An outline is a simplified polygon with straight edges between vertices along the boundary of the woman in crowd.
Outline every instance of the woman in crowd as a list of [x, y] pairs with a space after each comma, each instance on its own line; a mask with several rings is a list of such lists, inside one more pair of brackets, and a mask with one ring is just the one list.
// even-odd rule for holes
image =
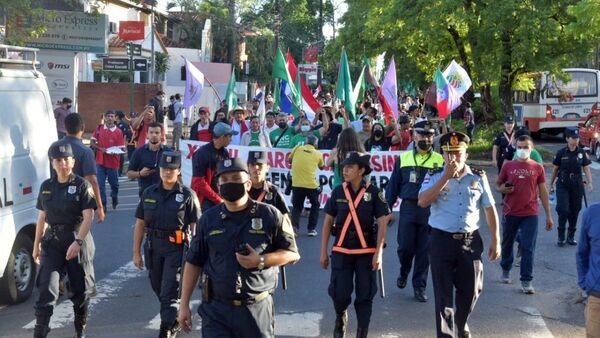
[[367, 152], [376, 151], [388, 151], [392, 143], [392, 137], [385, 135], [385, 127], [380, 123], [375, 123], [372, 128], [372, 132], [370, 138], [366, 140], [364, 145]]
[[342, 171], [342, 166], [339, 165], [345, 160], [349, 153], [353, 151], [358, 152], [364, 152], [363, 145], [359, 142], [357, 133], [351, 128], [344, 128], [339, 136], [336, 147], [332, 150], [329, 157], [327, 158], [326, 165], [332, 168], [334, 173], [332, 189], [338, 186], [343, 182]]

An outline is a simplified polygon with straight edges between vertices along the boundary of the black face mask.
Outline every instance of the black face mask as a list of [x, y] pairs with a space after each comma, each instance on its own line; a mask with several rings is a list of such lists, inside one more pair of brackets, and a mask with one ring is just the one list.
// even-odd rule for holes
[[417, 145], [419, 149], [426, 151], [430, 150], [431, 146], [432, 148], [432, 143], [428, 141], [424, 140], [421, 140], [417, 142]]
[[232, 202], [236, 201], [243, 197], [246, 191], [245, 183], [225, 183], [220, 185], [219, 186], [219, 191], [222, 198], [227, 201]]
[[280, 122], [282, 123], [278, 123], [278, 127], [281, 129], [286, 129], [287, 125], [287, 123], [285, 122]]
[[69, 105], [66, 106], [66, 109], [69, 109], [73, 106], [69, 104]]
[[372, 133], [374, 133], [374, 136], [378, 137], [382, 137], [383, 135], [383, 131], [378, 129], [379, 130], [376, 130]]

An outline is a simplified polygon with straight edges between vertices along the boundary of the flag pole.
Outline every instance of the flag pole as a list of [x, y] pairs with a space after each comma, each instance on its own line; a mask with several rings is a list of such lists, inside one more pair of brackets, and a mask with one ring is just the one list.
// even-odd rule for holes
[[[223, 101], [222, 100], [218, 92], [215, 88], [211, 81], [204, 75], [204, 80], [207, 81], [209, 85], [212, 89], [216, 95], [219, 100], [219, 103]], [[180, 55], [185, 61], [188, 61], [184, 56]]]

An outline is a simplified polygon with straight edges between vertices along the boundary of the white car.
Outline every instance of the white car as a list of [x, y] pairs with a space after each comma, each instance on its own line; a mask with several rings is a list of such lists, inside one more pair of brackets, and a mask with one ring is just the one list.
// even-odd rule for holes
[[33, 243], [38, 212], [35, 206], [41, 183], [49, 177], [50, 170], [47, 152], [50, 144], [58, 139], [52, 104], [44, 75], [34, 69], [37, 49], [0, 45], [0, 297], [4, 302], [15, 303], [25, 301], [32, 293], [36, 275], [36, 265], [32, 258]]

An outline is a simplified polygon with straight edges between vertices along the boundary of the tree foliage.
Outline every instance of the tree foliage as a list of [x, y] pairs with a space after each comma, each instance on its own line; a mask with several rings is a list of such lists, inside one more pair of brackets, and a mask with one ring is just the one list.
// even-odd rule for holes
[[469, 73], [473, 81], [473, 90], [481, 91], [485, 116], [488, 121], [495, 119], [494, 108], [491, 103], [491, 88], [497, 88], [501, 111], [505, 114], [512, 114], [512, 103], [511, 88], [517, 77], [527, 72], [545, 70], [557, 72], [562, 68], [571, 66], [588, 55], [598, 43], [598, 27], [595, 35], [585, 32], [583, 20], [589, 22], [599, 18], [597, 1], [557, 0], [509, 0], [501, 1], [479, 0], [381, 0], [376, 2], [365, 0], [348, 0], [348, 11], [341, 20], [345, 24], [335, 45], [345, 45], [350, 54], [361, 54], [365, 46], [372, 46], [365, 53], [371, 57], [386, 51], [386, 59], [394, 55], [397, 59], [399, 79], [407, 78], [431, 80], [434, 71], [437, 66], [445, 67], [452, 59], [456, 59]]

